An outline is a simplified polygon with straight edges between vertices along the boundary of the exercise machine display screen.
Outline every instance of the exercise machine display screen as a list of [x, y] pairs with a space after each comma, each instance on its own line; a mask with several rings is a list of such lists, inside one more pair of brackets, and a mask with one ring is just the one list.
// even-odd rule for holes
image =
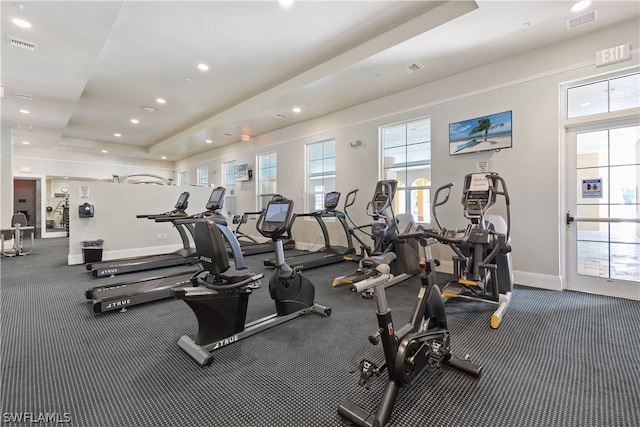
[[175, 209], [180, 210], [185, 210], [187, 207], [190, 194], [189, 192], [183, 192], [180, 196], [175, 206]]
[[463, 192], [463, 197], [462, 204], [467, 212], [473, 214], [483, 212], [495, 203], [496, 199], [496, 194], [491, 190], [496, 186], [495, 179], [490, 176], [492, 175], [476, 174], [470, 174], [465, 177], [465, 189]]
[[397, 181], [393, 180], [384, 180], [377, 183], [375, 192], [371, 203], [374, 213], [381, 215], [390, 205], [393, 201], [394, 196], [397, 188]]
[[223, 200], [226, 190], [224, 187], [216, 187], [213, 191], [207, 203], [206, 207], [208, 211], [214, 211], [222, 208]]
[[270, 203], [267, 208], [265, 216], [265, 222], [270, 223], [274, 223], [278, 224], [283, 223], [286, 221], [289, 208], [289, 204], [274, 203]]
[[331, 192], [326, 194], [324, 206], [325, 205], [325, 210], [334, 210], [338, 205], [341, 193], [339, 192]]
[[289, 228], [293, 213], [293, 201], [285, 199], [269, 202], [265, 212], [263, 221], [261, 221], [259, 231], [265, 234], [277, 235], [278, 234], [283, 233]]

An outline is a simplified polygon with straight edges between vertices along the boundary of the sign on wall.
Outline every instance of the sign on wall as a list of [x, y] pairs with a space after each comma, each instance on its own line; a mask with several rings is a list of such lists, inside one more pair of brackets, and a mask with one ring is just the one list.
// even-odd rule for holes
[[602, 198], [602, 178], [594, 178], [592, 179], [582, 179], [582, 198]]

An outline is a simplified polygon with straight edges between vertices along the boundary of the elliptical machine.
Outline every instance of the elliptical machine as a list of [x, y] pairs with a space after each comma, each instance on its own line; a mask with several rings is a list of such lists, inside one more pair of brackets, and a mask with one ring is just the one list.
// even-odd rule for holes
[[[377, 183], [372, 200], [368, 203], [366, 213], [374, 219], [373, 223], [363, 226], [356, 226], [348, 215], [347, 217], [354, 225], [349, 231], [361, 245], [368, 258], [381, 258], [392, 252], [397, 256], [389, 263], [391, 276], [384, 286], [389, 287], [412, 277], [419, 272], [418, 264], [420, 259], [418, 245], [398, 238], [401, 232], [399, 215], [395, 214], [393, 208], [394, 196], [397, 186], [397, 180], [382, 180]], [[370, 261], [365, 263], [360, 259], [358, 271], [349, 275], [336, 277], [332, 283], [333, 287], [343, 284], [349, 284], [354, 291], [359, 293], [363, 292], [363, 297], [372, 297], [371, 288], [368, 284], [360, 282], [371, 277], [371, 273], [375, 273], [369, 265]], [[366, 227], [371, 227], [370, 235], [374, 242], [373, 248], [369, 247], [355, 234], [356, 229], [362, 231]], [[404, 226], [404, 233], [410, 232], [414, 227], [413, 219], [410, 214], [406, 214], [401, 217], [406, 220]], [[345, 203], [345, 210], [354, 203], [357, 189], [348, 194]]]
[[[510, 226], [510, 209], [509, 196], [504, 179], [496, 173], [469, 174], [465, 176], [463, 192], [461, 202], [464, 209], [464, 216], [470, 220], [469, 238], [463, 241], [444, 240], [438, 237], [451, 233], [455, 234], [455, 230], [446, 230], [441, 224], [435, 209], [448, 201], [453, 182], [437, 189], [434, 198], [432, 213], [440, 231], [432, 235], [442, 243], [448, 244], [455, 253], [453, 259], [453, 271], [457, 278], [447, 283], [441, 291], [445, 299], [456, 298], [493, 304], [499, 306], [491, 317], [491, 328], [498, 328], [510, 301], [513, 289], [513, 277], [511, 257]], [[506, 213], [506, 221], [502, 216], [486, 214], [497, 201], [497, 196], [503, 196]], [[440, 201], [440, 192], [447, 190], [444, 200]]]
[[195, 274], [191, 280], [192, 286], [172, 289], [172, 293], [176, 298], [184, 300], [195, 313], [198, 323], [198, 336], [196, 340], [184, 335], [178, 340], [178, 345], [201, 366], [207, 366], [213, 362], [213, 351], [272, 327], [301, 316], [315, 312], [329, 317], [331, 309], [314, 302], [315, 289], [309, 280], [301, 274], [293, 270], [285, 264], [281, 236], [290, 228], [295, 217], [293, 213], [293, 201], [284, 199], [270, 201], [265, 213], [260, 217], [257, 226], [259, 233], [273, 240], [278, 265], [269, 282], [269, 291], [276, 304], [276, 313], [245, 325], [249, 295], [253, 292], [249, 286], [265, 276], [261, 274], [253, 274], [243, 270], [230, 271], [229, 261], [223, 238], [217, 226], [211, 219], [203, 218], [195, 220], [195, 239], [198, 258], [203, 266], [203, 270]]
[[365, 258], [362, 262], [371, 270], [371, 278], [364, 281], [377, 297], [377, 315], [379, 329], [368, 339], [374, 345], [382, 342], [385, 361], [380, 367], [370, 360], [361, 360], [359, 385], [368, 389], [374, 376], [378, 377], [385, 368], [388, 373], [388, 381], [375, 414], [371, 414], [363, 408], [348, 400], [338, 407], [338, 412], [342, 417], [359, 426], [374, 427], [385, 427], [389, 421], [398, 395], [399, 388], [412, 386], [417, 379], [425, 373], [434, 371], [444, 365], [455, 368], [473, 377], [480, 377], [483, 368], [472, 363], [468, 358], [460, 359], [450, 352], [450, 334], [448, 330], [444, 305], [435, 277], [435, 263], [428, 253], [428, 237], [418, 233], [398, 236], [401, 238], [417, 238], [424, 250], [425, 260], [419, 263], [421, 286], [417, 300], [408, 323], [398, 330], [394, 326], [390, 309], [387, 303], [385, 289], [386, 283], [391, 277], [389, 264], [395, 259], [395, 253], [387, 253], [381, 258]]

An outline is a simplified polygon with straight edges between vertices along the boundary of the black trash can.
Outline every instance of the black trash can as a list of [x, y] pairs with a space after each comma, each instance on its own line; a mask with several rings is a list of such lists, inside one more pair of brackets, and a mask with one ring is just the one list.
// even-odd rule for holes
[[85, 264], [89, 263], [98, 262], [102, 261], [103, 247], [104, 239], [98, 239], [96, 240], [82, 241], [83, 261]]

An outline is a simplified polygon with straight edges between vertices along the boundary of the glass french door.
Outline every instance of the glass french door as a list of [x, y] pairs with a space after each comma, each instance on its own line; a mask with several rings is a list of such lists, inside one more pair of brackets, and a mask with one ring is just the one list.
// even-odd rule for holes
[[566, 288], [581, 291], [640, 300], [640, 126], [638, 117], [633, 117], [622, 122], [617, 120], [614, 125], [600, 122], [597, 126], [572, 129], [567, 132], [567, 206], [566, 223], [567, 229]]

